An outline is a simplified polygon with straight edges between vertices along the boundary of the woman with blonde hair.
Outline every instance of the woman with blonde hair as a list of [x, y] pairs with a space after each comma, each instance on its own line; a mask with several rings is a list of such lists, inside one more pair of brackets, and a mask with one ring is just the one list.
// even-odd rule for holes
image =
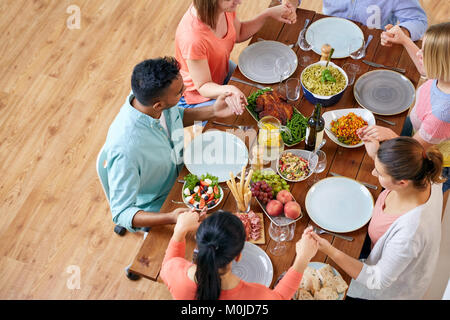
[[[406, 121], [401, 135], [412, 136], [426, 148], [436, 145], [444, 157], [444, 165], [443, 176], [448, 180], [443, 184], [444, 202], [448, 197], [448, 191], [450, 187], [450, 90], [450, 21], [430, 26], [426, 32], [420, 49], [396, 26], [389, 30], [389, 39], [382, 37], [382, 42], [387, 41], [403, 45], [414, 62], [419, 72], [429, 78], [417, 91], [415, 105]], [[360, 136], [373, 138], [382, 141], [396, 137], [398, 135], [389, 128], [379, 126], [371, 126], [359, 130]]]
[[371, 251], [364, 262], [353, 258], [334, 247], [326, 240], [311, 231], [311, 235], [319, 242], [319, 250], [323, 252], [353, 278], [347, 294], [348, 297], [371, 300], [422, 299], [431, 282], [438, 259], [441, 237], [441, 222], [442, 198], [440, 173], [442, 169], [442, 154], [433, 146], [426, 150], [418, 141], [410, 137], [398, 137], [379, 144], [376, 139], [366, 138], [365, 145], [367, 152], [375, 161], [373, 175], [377, 176], [381, 185], [385, 189], [379, 196], [376, 202], [368, 229]]
[[285, 23], [291, 23], [287, 16], [296, 11], [290, 4], [286, 4], [268, 8], [251, 20], [242, 22], [237, 18], [236, 11], [242, 0], [194, 0], [178, 25], [175, 38], [176, 58], [181, 66], [181, 74], [183, 78], [186, 90], [180, 101], [180, 106], [189, 108], [213, 104], [215, 99], [221, 94], [228, 92], [233, 94], [225, 100], [233, 108], [236, 114], [242, 114], [247, 101], [245, 96], [237, 87], [227, 84], [236, 66], [230, 59], [230, 55], [234, 47], [234, 44], [248, 40], [261, 28], [269, 17]]

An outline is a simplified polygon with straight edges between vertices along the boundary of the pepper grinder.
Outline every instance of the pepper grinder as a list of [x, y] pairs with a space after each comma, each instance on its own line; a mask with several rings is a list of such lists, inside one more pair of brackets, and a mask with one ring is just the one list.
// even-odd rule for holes
[[331, 52], [332, 46], [328, 44], [324, 44], [321, 49], [322, 56], [321, 57], [320, 61], [328, 61], [329, 56]]

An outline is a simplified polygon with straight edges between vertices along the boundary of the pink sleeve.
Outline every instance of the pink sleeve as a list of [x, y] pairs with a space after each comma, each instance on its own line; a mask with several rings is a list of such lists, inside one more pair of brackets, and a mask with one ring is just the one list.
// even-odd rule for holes
[[291, 267], [273, 290], [276, 293], [280, 295], [282, 299], [287, 300], [292, 299], [296, 291], [299, 287], [303, 274], [298, 272], [292, 267]]
[[180, 270], [185, 263], [190, 263], [184, 258], [185, 254], [185, 248], [186, 244], [185, 241], [181, 242], [178, 242], [171, 240], [170, 241], [161, 267], [160, 276], [167, 285], [170, 278], [165, 275], [169, 275]]
[[418, 131], [418, 133], [422, 139], [431, 144], [438, 144], [450, 137], [450, 124], [442, 121], [434, 116], [431, 112], [424, 118]]

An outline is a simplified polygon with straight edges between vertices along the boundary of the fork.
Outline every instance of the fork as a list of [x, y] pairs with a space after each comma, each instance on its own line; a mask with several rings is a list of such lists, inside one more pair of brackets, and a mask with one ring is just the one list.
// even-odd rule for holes
[[319, 228], [314, 226], [313, 228], [315, 233], [320, 234], [326, 233], [343, 239], [349, 241], [353, 241], [353, 238], [349, 236], [346, 236], [330, 232]]
[[213, 124], [221, 126], [229, 127], [239, 129], [245, 131], [246, 131], [253, 128], [253, 126], [249, 126], [237, 125], [227, 124], [214, 121], [213, 120]]
[[378, 120], [379, 120], [393, 126], [397, 125], [396, 124], [395, 122], [389, 121], [382, 118], [376, 116], [375, 118]]

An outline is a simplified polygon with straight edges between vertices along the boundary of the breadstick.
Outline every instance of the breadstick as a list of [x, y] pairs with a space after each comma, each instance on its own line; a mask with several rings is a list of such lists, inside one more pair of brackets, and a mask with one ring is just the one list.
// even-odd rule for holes
[[245, 196], [245, 209], [246, 211], [249, 206], [251, 199], [251, 197], [252, 195], [250, 191], [246, 193]]
[[244, 200], [245, 190], [244, 191], [245, 179], [245, 173], [246, 169], [245, 165], [242, 169], [240, 183], [240, 191], [242, 196], [242, 200]]
[[249, 172], [248, 177], [247, 175], [247, 180], [245, 184], [244, 190], [246, 191], [244, 192], [248, 192], [250, 183], [253, 173], [253, 169], [252, 168]]
[[231, 181], [227, 181], [227, 184], [236, 200], [238, 208], [239, 211], [243, 211], [241, 209], [243, 205], [238, 194], [238, 192], [236, 188], [232, 183]]

